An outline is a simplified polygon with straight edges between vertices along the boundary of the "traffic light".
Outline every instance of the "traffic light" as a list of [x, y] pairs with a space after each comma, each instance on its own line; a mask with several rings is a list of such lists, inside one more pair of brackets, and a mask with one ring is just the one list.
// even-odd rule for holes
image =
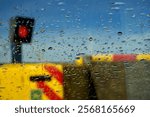
[[34, 24], [34, 19], [25, 17], [18, 17], [18, 16], [14, 18], [11, 18], [11, 25], [10, 23], [11, 30], [10, 28], [11, 35], [10, 35], [12, 42], [17, 43], [30, 43], [31, 41], [32, 35]]

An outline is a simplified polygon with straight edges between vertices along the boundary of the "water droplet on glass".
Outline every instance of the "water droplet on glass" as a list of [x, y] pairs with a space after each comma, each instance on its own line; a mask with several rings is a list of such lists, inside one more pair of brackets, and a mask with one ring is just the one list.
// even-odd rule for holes
[[121, 8], [117, 7], [113, 7], [110, 9], [115, 10], [119, 10]]
[[116, 33], [119, 35], [117, 36], [120, 36], [124, 33], [121, 32]]
[[46, 9], [42, 8], [41, 7], [41, 11], [44, 11]]
[[42, 49], [42, 52], [45, 52], [45, 49]]
[[64, 5], [64, 2], [58, 2], [58, 5]]
[[54, 48], [50, 47], [49, 46], [48, 50], [52, 50]]
[[126, 3], [122, 2], [116, 2], [112, 4], [116, 5], [124, 5]]
[[89, 37], [89, 41], [92, 41], [94, 39], [91, 37]]

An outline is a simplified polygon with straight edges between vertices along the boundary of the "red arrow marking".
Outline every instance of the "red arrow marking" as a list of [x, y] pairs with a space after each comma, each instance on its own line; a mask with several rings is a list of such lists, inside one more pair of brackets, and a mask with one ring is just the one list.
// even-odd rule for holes
[[44, 68], [53, 76], [62, 84], [63, 84], [63, 73], [58, 70], [55, 66], [51, 66], [45, 65]]
[[37, 82], [37, 87], [41, 89], [42, 89], [43, 93], [49, 98], [47, 99], [54, 100], [62, 100], [62, 98], [55, 93], [47, 84], [46, 86], [46, 83], [42, 81], [38, 81], [40, 82]]

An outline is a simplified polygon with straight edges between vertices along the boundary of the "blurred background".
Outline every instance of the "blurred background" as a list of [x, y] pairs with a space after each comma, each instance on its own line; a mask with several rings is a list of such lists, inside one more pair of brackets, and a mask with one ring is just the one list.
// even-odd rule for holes
[[30, 17], [35, 19], [35, 26], [34, 30], [31, 44], [23, 44], [23, 62], [72, 62], [76, 56], [81, 55], [111, 54], [118, 53], [125, 54], [129, 53], [133, 54], [150, 53], [150, 0], [33, 0], [35, 1], [27, 0], [0, 0], [0, 63], [11, 63], [11, 52], [9, 34], [10, 24], [10, 18], [16, 16], [23, 16]]

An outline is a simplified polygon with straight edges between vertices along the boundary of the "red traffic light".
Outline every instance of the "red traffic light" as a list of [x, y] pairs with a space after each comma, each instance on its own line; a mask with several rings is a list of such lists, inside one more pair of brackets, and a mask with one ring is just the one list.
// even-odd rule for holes
[[32, 34], [34, 25], [34, 19], [25, 17], [14, 17], [16, 18], [12, 18], [11, 21], [11, 31], [10, 29], [11, 34], [10, 36], [12, 41], [16, 43], [30, 43], [32, 38]]
[[29, 34], [28, 27], [27, 27], [23, 25], [21, 25], [20, 27], [19, 25], [18, 34], [20, 38], [26, 38], [28, 35]]

